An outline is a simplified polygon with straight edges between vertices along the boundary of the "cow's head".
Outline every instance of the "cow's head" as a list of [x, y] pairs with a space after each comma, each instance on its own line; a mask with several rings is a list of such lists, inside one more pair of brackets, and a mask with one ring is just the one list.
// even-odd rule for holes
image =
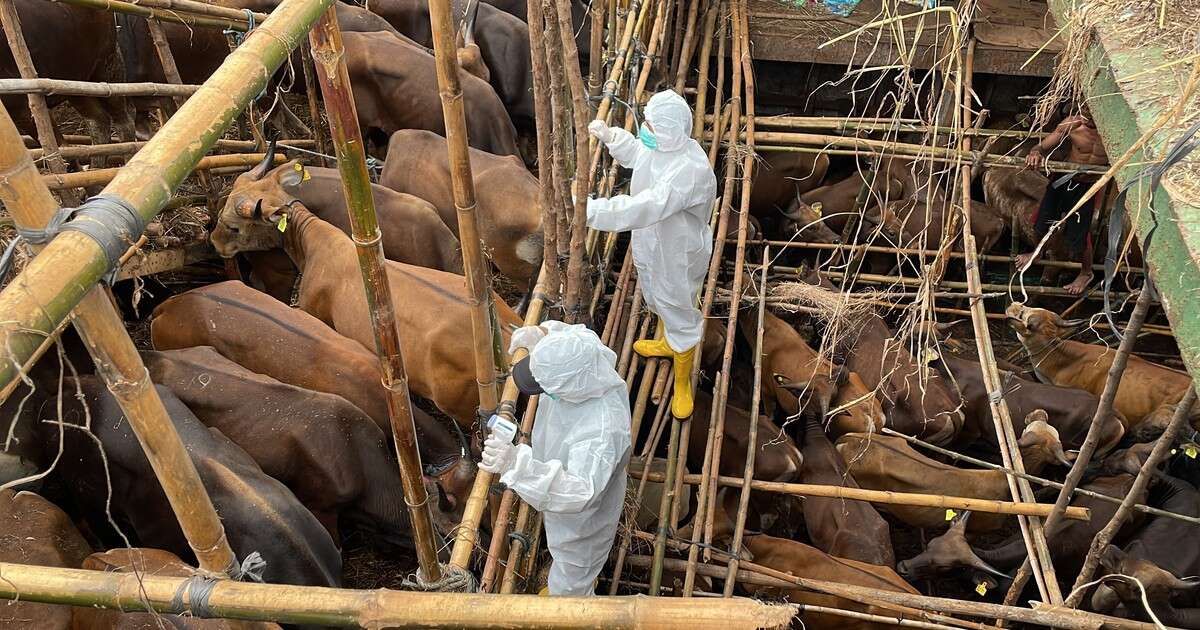
[[260, 251], [280, 248], [283, 244], [283, 231], [278, 228], [292, 205], [298, 201], [293, 191], [307, 176], [305, 169], [297, 160], [290, 161], [270, 171], [273, 153], [268, 150], [268, 157], [256, 167], [238, 177], [226, 202], [219, 215], [218, 221], [210, 239], [218, 254], [224, 257], [231, 257], [242, 251]]
[[1048, 423], [1046, 411], [1037, 409], [1027, 415], [1025, 419], [1025, 428], [1018, 441], [1018, 446], [1028, 469], [1032, 472], [1037, 470], [1046, 465], [1056, 462], [1068, 467], [1072, 465], [1074, 455], [1069, 456], [1064, 452], [1059, 434], [1056, 428]]
[[837, 395], [840, 387], [848, 379], [849, 371], [844, 365], [834, 365], [828, 373], [819, 368], [814, 369], [810, 367], [800, 372], [811, 372], [805, 375], [787, 375], [776, 373], [771, 376], [777, 387], [796, 397], [798, 406], [798, 413], [806, 416], [810, 419], [824, 420], [828, 414], [832, 402]]
[[1114, 475], [1121, 474], [1137, 475], [1149, 457], [1154, 447], [1154, 442], [1136, 443], [1128, 448], [1117, 451], [1105, 457], [1101, 465], [1102, 472]]
[[[1133, 437], [1136, 442], [1152, 442], [1159, 438], [1166, 430], [1177, 410], [1178, 404], [1166, 403], [1157, 408], [1136, 425]], [[1183, 433], [1187, 434], [1191, 432], [1185, 428]]]
[[1145, 600], [1156, 613], [1164, 615], [1164, 621], [1171, 623], [1166, 617], [1173, 616], [1172, 599], [1186, 594], [1193, 595], [1200, 591], [1200, 581], [1183, 580], [1149, 561], [1129, 555], [1114, 545], [1109, 545], [1101, 555], [1099, 572], [1103, 575], [1103, 583], [1098, 586], [1091, 599], [1093, 607], [1097, 612], [1110, 613], [1122, 602], [1131, 610], [1143, 610], [1143, 588]]
[[970, 512], [964, 512], [954, 520], [946, 533], [929, 541], [924, 552], [913, 558], [899, 562], [896, 568], [897, 572], [908, 581], [930, 579], [957, 569], [969, 569], [982, 572], [1005, 580], [1012, 579], [980, 558], [967, 542], [965, 534]]
[[812, 205], [806, 203], [797, 197], [788, 209], [782, 212], [786, 218], [784, 225], [784, 235], [788, 238], [795, 238], [808, 242], [831, 244], [841, 244], [841, 237], [825, 224], [825, 219], [822, 215], [822, 204], [818, 202]]
[[1064, 338], [1074, 333], [1081, 326], [1087, 323], [1087, 319], [1064, 320], [1057, 314], [1045, 309], [1028, 307], [1023, 304], [1014, 302], [1006, 310], [1006, 318], [1010, 325], [1022, 340], [1037, 336], [1051, 339]]

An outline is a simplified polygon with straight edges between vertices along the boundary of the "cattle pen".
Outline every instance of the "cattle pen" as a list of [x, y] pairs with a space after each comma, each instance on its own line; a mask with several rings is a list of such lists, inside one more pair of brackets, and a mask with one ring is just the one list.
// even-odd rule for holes
[[[0, 267], [0, 628], [546, 627], [1179, 628], [1200, 627], [1199, 570], [1200, 412], [1192, 375], [1200, 368], [1195, 132], [1200, 128], [1200, 2], [1087, 0], [368, 0], [0, 0], [8, 57], [0, 59], [0, 233], [6, 246]], [[516, 423], [523, 445], [535, 435], [540, 397], [521, 394], [510, 368], [530, 353], [508, 345], [514, 329], [551, 320], [586, 325], [611, 352], [628, 393], [631, 441], [624, 512], [592, 597], [537, 597], [553, 561], [539, 512], [477, 463], [491, 415]], [[693, 107], [691, 132], [717, 177], [717, 197], [707, 212], [714, 252], [695, 302], [705, 321], [690, 379], [697, 403], [690, 418], [674, 418], [672, 359], [640, 356], [633, 344], [658, 335], [628, 235], [588, 228], [588, 199], [633, 193], [629, 174], [587, 130], [593, 119], [637, 134], [650, 95], [672, 89]], [[80, 41], [83, 54], [64, 60], [57, 34]], [[1061, 189], [1080, 189], [1062, 208], [1045, 201]], [[1082, 257], [1066, 235], [1081, 223]]]

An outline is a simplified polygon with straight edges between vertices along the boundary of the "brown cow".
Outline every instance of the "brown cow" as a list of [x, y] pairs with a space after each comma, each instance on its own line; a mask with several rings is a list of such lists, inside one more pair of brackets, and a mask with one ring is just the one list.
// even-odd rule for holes
[[[743, 539], [742, 557], [769, 568], [794, 575], [825, 581], [909, 594], [919, 593], [890, 567], [834, 556], [797, 541], [760, 534], [746, 534]], [[796, 588], [783, 591], [773, 587], [749, 586], [751, 594], [772, 597], [783, 596], [795, 603], [829, 607], [895, 617], [894, 612], [833, 596]], [[851, 621], [844, 617], [804, 611], [800, 619], [806, 628], [823, 629], [882, 630], [893, 626], [862, 621]], [[714, 525], [714, 538], [728, 541], [733, 531], [733, 522], [730, 516], [736, 495], [722, 489]]]
[[[383, 241], [384, 253], [389, 260], [460, 274], [463, 270], [458, 239], [442, 220], [434, 206], [423, 199], [372, 183], [371, 188]], [[229, 197], [230, 203], [273, 208], [299, 203], [316, 216], [336, 226], [348, 235], [352, 232], [343, 194], [341, 177], [336, 169], [303, 166], [297, 159], [271, 169], [271, 160], [265, 159], [255, 168], [237, 177]]]
[[[953, 212], [959, 211], [944, 201], [930, 205], [922, 201], [903, 200], [886, 203], [881, 209], [881, 221], [884, 232], [892, 237], [895, 246], [902, 248], [937, 249], [942, 241], [947, 207]], [[998, 214], [983, 202], [971, 201], [971, 231], [976, 241], [977, 253], [985, 253], [991, 249], [1007, 229], [1007, 225]], [[962, 242], [957, 234], [955, 240], [955, 251], [962, 251]]]
[[[757, 430], [753, 479], [789, 483], [799, 481], [804, 458], [791, 438], [765, 416], [760, 415], [757, 420]], [[742, 477], [746, 464], [750, 417], [749, 412], [728, 403], [726, 409], [719, 470], [720, 475]], [[713, 401], [711, 394], [698, 389], [695, 398], [695, 406], [687, 451], [689, 464], [694, 471], [703, 468]], [[752, 496], [752, 523], [759, 528], [767, 528], [776, 524], [786, 514], [788, 501], [780, 501], [780, 495], [754, 492]]]
[[[963, 414], [949, 383], [934, 370], [921, 366], [881, 318], [875, 312], [861, 315], [850, 329], [850, 333], [839, 337], [834, 352], [846, 357], [845, 365], [860, 377], [865, 385], [880, 398], [890, 426], [897, 431], [941, 445], [951, 443], [964, 421]], [[832, 291], [832, 285], [816, 272], [812, 272], [804, 280]]]
[[[13, 4], [35, 69], [41, 78], [97, 82], [120, 82], [125, 79], [117, 47], [117, 32], [114, 27], [113, 16], [103, 11], [61, 3], [48, 3], [37, 0], [16, 0]], [[51, 107], [64, 100], [68, 101], [87, 122], [89, 136], [94, 144], [110, 143], [114, 127], [121, 140], [134, 140], [134, 130], [132, 114], [124, 97], [106, 98], [72, 96], [66, 98], [50, 96], [47, 101]], [[2, 96], [3, 105], [23, 132], [35, 136], [35, 128], [25, 95]], [[15, 78], [20, 76], [7, 41], [0, 41], [0, 77]], [[105, 159], [99, 158], [93, 162], [93, 167], [103, 167]], [[71, 47], [64, 47], [62, 42], [71, 42]]]
[[[298, 306], [366, 348], [373, 348], [375, 344], [365, 293], [362, 287], [356, 249], [350, 238], [334, 226], [297, 207], [265, 207], [235, 203], [232, 197], [223, 209], [211, 239], [218, 253], [227, 257], [248, 250], [273, 249], [282, 246], [303, 274], [298, 289]], [[465, 427], [476, 421], [479, 398], [475, 377], [470, 308], [463, 278], [459, 275], [387, 261], [387, 278], [392, 296], [399, 339], [412, 393], [428, 399]], [[505, 348], [510, 332], [522, 322], [499, 296], [492, 293]]]
[[750, 203], [752, 213], [760, 217], [774, 216], [776, 212], [789, 208], [795, 199], [818, 186], [824, 178], [829, 166], [829, 158], [823, 154], [811, 154], [787, 152], [765, 152], [760, 155], [756, 165]]
[[[813, 189], [801, 195], [798, 200], [815, 208], [819, 208], [822, 217], [826, 217], [825, 222], [835, 233], [841, 234], [855, 208], [858, 196], [863, 186], [868, 183], [866, 179], [868, 171], [858, 171], [840, 181]], [[877, 174], [870, 182], [869, 192], [861, 210], [869, 210], [889, 201], [900, 199], [906, 191], [904, 185], [885, 171]]]
[[[803, 500], [805, 526], [814, 545], [826, 552], [839, 557], [890, 567], [895, 566], [895, 557], [891, 542], [889, 526], [873, 505], [868, 502], [809, 496]], [[804, 483], [852, 488], [860, 487], [840, 453], [828, 439], [820, 419], [810, 416], [806, 421], [803, 437], [802, 453], [804, 458], [801, 476]]]
[[[481, 239], [496, 267], [507, 277], [518, 284], [532, 286], [540, 268], [543, 251], [541, 213], [538, 192], [538, 181], [524, 166], [520, 160], [509, 156], [494, 155], [473, 148], [470, 153]], [[432, 203], [446, 224], [455, 234], [459, 234], [457, 215], [452, 192], [447, 144], [444, 138], [428, 131], [406, 130], [393, 134], [389, 142], [389, 152], [380, 181], [381, 185], [422, 198]]]
[[[930, 459], [913, 449], [903, 438], [885, 435], [847, 434], [838, 440], [837, 449], [847, 463], [850, 472], [862, 487], [875, 490], [941, 495], [997, 500], [1008, 499], [1010, 494], [1006, 473], [996, 470], [962, 469]], [[1064, 453], [1056, 430], [1045, 422], [1045, 413], [1038, 410], [1025, 419], [1025, 428], [1018, 442], [1027, 473], [1036, 475], [1044, 468], [1057, 462], [1070, 467], [1070, 461]], [[897, 505], [889, 505], [887, 510], [907, 524], [922, 528], [936, 528], [946, 525], [945, 510]], [[978, 513], [971, 521], [973, 531], [992, 530], [1002, 525], [1002, 516]]]
[[[1099, 398], [1083, 390], [1045, 384], [1025, 379], [1010, 372], [1002, 372], [1004, 398], [1014, 420], [1014, 431], [1021, 432], [1025, 426], [1017, 419], [1025, 418], [1036, 409], [1042, 409], [1048, 416], [1047, 421], [1059, 432], [1065, 449], [1078, 449], [1085, 439], [1099, 402]], [[938, 363], [954, 381], [963, 402], [966, 420], [957, 440], [961, 445], [971, 445], [981, 438], [994, 449], [998, 447], [990, 406], [989, 395], [983, 381], [982, 371], [979, 362], [941, 354]], [[1096, 454], [1106, 454], [1119, 443], [1125, 433], [1125, 419], [1117, 412], [1112, 410], [1102, 422]]]
[[[363, 136], [377, 145], [383, 145], [392, 132], [404, 129], [422, 129], [445, 135], [446, 131], [440, 103], [434, 58], [423, 50], [386, 32], [347, 33], [343, 39], [346, 53], [346, 61]], [[474, 76], [460, 74], [469, 143], [472, 147], [498, 155], [520, 156], [516, 139], [516, 131], [501, 101], [490, 85]]]
[[[240, 560], [257, 551], [267, 563], [261, 574], [267, 582], [317, 586], [339, 586], [341, 582], [341, 557], [330, 535], [286, 486], [266, 474], [248, 455], [217, 430], [206, 428], [167, 388], [156, 388], [219, 515], [229, 544]], [[98, 377], [67, 378], [66, 393], [56, 401], [63, 406], [66, 425], [90, 426], [90, 432], [65, 425], [62, 436], [63, 455], [54, 473], [96, 534], [119, 545], [126, 540], [111, 529], [117, 523], [125, 535], [133, 535], [143, 545], [164, 549], [190, 560], [193, 555], [170, 506], [140, 443], [116, 401]], [[46, 423], [41, 440], [48, 447], [59, 445], [59, 427]], [[76, 383], [83, 393], [83, 401], [75, 398]]]
[[[453, 9], [455, 16], [466, 15], [465, 27], [473, 33], [483, 60], [490, 74], [490, 83], [512, 119], [524, 128], [532, 128], [534, 109], [532, 93], [532, 64], [530, 54], [528, 26], [523, 20], [487, 3], [476, 3], [470, 8], [466, 0], [454, 0]], [[381, 16], [399, 31], [424, 47], [433, 47], [433, 40], [427, 2], [423, 0], [373, 0], [369, 6], [370, 10]], [[473, 24], [470, 18], [475, 13]], [[456, 21], [455, 28], [461, 24]]]
[[[203, 287], [172, 297], [156, 308], [151, 318], [151, 340], [157, 350], [168, 350], [211, 345], [223, 356], [249, 370], [291, 385], [344, 398], [372, 418], [386, 436], [391, 436], [391, 427], [378, 359], [358, 343], [339, 334], [318, 319], [299, 309], [293, 309], [237, 281], [229, 281]], [[435, 478], [451, 504], [444, 511], [458, 510], [469, 493], [476, 471], [471, 459], [463, 456], [461, 445], [448, 428], [414, 405], [412, 409], [423, 464]]]
[[[207, 426], [217, 429], [249, 454], [267, 474], [284, 483], [338, 540], [339, 516], [387, 546], [411, 548], [410, 525], [396, 465], [389, 451], [388, 436], [363, 412], [340, 396], [303, 389], [248, 370], [220, 355], [214, 348], [205, 346], [179, 350], [143, 353], [144, 360], [154, 382], [168, 387]], [[435, 444], [445, 436], [423, 434], [418, 426], [418, 442], [425, 452], [457, 447], [461, 454], [467, 445]], [[440, 515], [448, 526], [454, 517]]]
[[[836, 436], [849, 432], [866, 432], [881, 429], [885, 420], [882, 409], [873, 393], [864, 386], [862, 379], [840, 365], [835, 366], [818, 355], [791, 325], [767, 312], [764, 317], [762, 391], [764, 399], [774, 399], [787, 416], [794, 417], [802, 413], [802, 409], [823, 419], [827, 417], [831, 407], [846, 407], [830, 420], [830, 432]], [[750, 338], [754, 335], [757, 324], [746, 316], [739, 320], [743, 334]], [[815, 408], [807, 409], [811, 403]]]
[[[1006, 317], [1022, 343], [1039, 379], [1058, 386], [1082, 389], [1098, 396], [1102, 394], [1109, 369], [1116, 354], [1116, 348], [1089, 344], [1065, 338], [1084, 324], [1086, 320], [1065, 321], [1054, 312], [1013, 302], [1006, 311]], [[1188, 374], [1155, 364], [1131, 354], [1117, 392], [1113, 407], [1127, 420], [1126, 430], [1136, 427], [1162, 405], [1178, 403], [1188, 388], [1193, 386], [1193, 380]], [[1193, 408], [1192, 415], [1193, 424], [1200, 415]]]
[[[123, 612], [116, 610], [80, 606], [69, 609], [73, 611], [72, 630], [159, 630], [164, 627], [179, 630], [279, 630], [280, 626], [276, 623], [222, 619], [202, 619], [187, 615], [175, 615], [156, 613]], [[197, 574], [197, 570], [169, 552], [157, 549], [141, 548], [121, 548], [90, 555], [82, 563], [82, 569], [108, 572], [133, 573], [163, 577], [190, 577]]]
[[[0, 561], [51, 567], [78, 568], [91, 551], [88, 545], [67, 515], [55, 505], [35, 493], [0, 489]], [[0, 603], [0, 626], [7, 628], [36, 628], [40, 630], [65, 630], [71, 626], [72, 607], [36, 603], [18, 600]]]

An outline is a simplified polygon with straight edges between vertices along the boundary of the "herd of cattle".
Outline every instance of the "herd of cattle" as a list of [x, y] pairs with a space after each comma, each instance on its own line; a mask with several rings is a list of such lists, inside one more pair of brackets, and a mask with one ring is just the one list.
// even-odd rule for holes
[[[269, 160], [237, 178], [210, 237], [219, 255], [243, 257], [251, 267], [247, 285], [234, 279], [174, 295], [154, 309], [143, 359], [222, 519], [229, 541], [240, 559], [258, 552], [267, 582], [330, 586], [342, 585], [341, 545], [352, 530], [389, 553], [412, 545], [368, 311], [337, 172], [292, 161], [274, 168]], [[750, 416], [749, 363], [740, 351], [725, 420], [719, 473], [742, 475], [749, 423], [758, 422], [755, 479], [1006, 500], [1010, 494], [1004, 473], [944, 463], [881, 428], [996, 459], [997, 441], [979, 363], [938, 326], [912, 348], [879, 314], [864, 314], [832, 342], [836, 364], [814, 350], [826, 330], [767, 312], [763, 338], [762, 416]], [[413, 410], [436, 524], [443, 534], [455, 527], [474, 479], [478, 397], [457, 227], [427, 17], [423, 0], [372, 0], [368, 9], [337, 4], [362, 129], [386, 160], [380, 183], [373, 187], [411, 393], [429, 404]], [[71, 368], [44, 359], [0, 409], [0, 483], [31, 477], [16, 489], [0, 491], [0, 560], [54, 566], [187, 575], [192, 553], [135, 435], [87, 358], [68, 349]], [[756, 493], [742, 558], [797, 575], [909, 593], [932, 577], [955, 576], [996, 586], [1025, 558], [1021, 536], [984, 547], [978, 534], [1011, 532], [1012, 518], [980, 513], [947, 521], [944, 510], [811, 497], [799, 499]], [[516, 137], [531, 124], [528, 33], [522, 1], [493, 0], [467, 9], [460, 55], [482, 240], [498, 272], [520, 287], [528, 286], [542, 262], [542, 229], [537, 180], [523, 162]], [[885, 159], [867, 181], [858, 173], [827, 183], [827, 155], [764, 153], [753, 184], [751, 206], [757, 229], [774, 237], [840, 243], [864, 182], [872, 193], [863, 220], [903, 246], [938, 242], [948, 200], [904, 159]], [[1072, 339], [1084, 322], [1064, 320], [1052, 311], [1013, 304], [1006, 315], [1031, 368], [1004, 363], [1005, 390], [1027, 472], [1053, 478], [1069, 466], [1092, 421], [1114, 351]], [[16, 1], [41, 76], [86, 80], [163, 80], [143, 21], [41, 0]], [[1121, 498], [1192, 380], [1187, 374], [1132, 357], [1083, 488]], [[1183, 577], [1200, 573], [1200, 548], [1175, 542], [1193, 532], [1180, 520], [1141, 516], [1130, 522], [1103, 558], [1104, 570], [1138, 576], [1158, 617], [1170, 625], [1200, 628], [1200, 592]], [[1035, 172], [985, 171], [986, 201], [972, 204], [972, 223], [982, 250], [996, 244], [1014, 216], [1027, 225], [1046, 181]], [[20, 603], [0, 607], [0, 626], [17, 619], [39, 628], [144, 627], [145, 615]], [[1048, 536], [1059, 576], [1073, 577], [1093, 537], [1116, 507], [1081, 495], [1073, 503], [1093, 509], [1091, 522], [1065, 521]], [[165, 26], [185, 83], [201, 83], [229, 50], [220, 32]], [[1200, 469], [1177, 457], [1139, 502], [1200, 518]], [[151, 103], [73, 99], [99, 135], [134, 135], [133, 112]], [[1099, 611], [1141, 618], [1145, 612], [1137, 591], [1103, 585], [1088, 600]], [[796, 601], [876, 613], [871, 606], [797, 590], [782, 594]], [[917, 553], [901, 553], [893, 530], [943, 532]], [[715, 526], [719, 545], [730, 538], [736, 496], [722, 491]], [[522, 320], [500, 295], [492, 294], [505, 339]], [[694, 473], [704, 465], [705, 431], [692, 430], [688, 464]], [[873, 624], [809, 614], [804, 625], [823, 629]], [[694, 426], [707, 427], [714, 396], [698, 391]], [[865, 269], [888, 273], [898, 262], [891, 254], [867, 257]], [[179, 627], [270, 627], [246, 623], [175, 620]], [[754, 342], [755, 324], [743, 316], [738, 347]], [[86, 52], [51, 46], [66, 36], [90, 48]], [[224, 5], [268, 11], [274, 3], [238, 1]], [[832, 285], [815, 271], [803, 280], [816, 289]], [[5, 97], [5, 106], [20, 120], [21, 103]]]

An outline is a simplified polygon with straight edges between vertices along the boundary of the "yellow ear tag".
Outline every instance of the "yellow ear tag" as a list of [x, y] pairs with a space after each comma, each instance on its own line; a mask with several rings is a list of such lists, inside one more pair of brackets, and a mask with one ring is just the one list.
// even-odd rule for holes
[[1186, 456], [1193, 459], [1197, 458], [1198, 451], [1196, 446], [1190, 444], [1185, 447], [1184, 451]]
[[288, 219], [288, 214], [283, 214], [278, 222], [277, 221], [276, 227], [281, 233], [286, 231]]
[[925, 364], [929, 364], [937, 360], [938, 356], [936, 352], [931, 348], [926, 348], [922, 357]]
[[946, 509], [945, 514], [945, 521], [949, 521], [953, 520], [957, 513], [952, 509]]
[[981, 582], [976, 586], [975, 591], [981, 596], [986, 596], [988, 588], [986, 582]]
[[822, 216], [823, 203], [817, 202], [810, 206], [816, 214], [818, 216]]
[[302, 182], [311, 179], [310, 173], [306, 170], [302, 164], [296, 163], [294, 166], [295, 171], [301, 174], [302, 178]]

